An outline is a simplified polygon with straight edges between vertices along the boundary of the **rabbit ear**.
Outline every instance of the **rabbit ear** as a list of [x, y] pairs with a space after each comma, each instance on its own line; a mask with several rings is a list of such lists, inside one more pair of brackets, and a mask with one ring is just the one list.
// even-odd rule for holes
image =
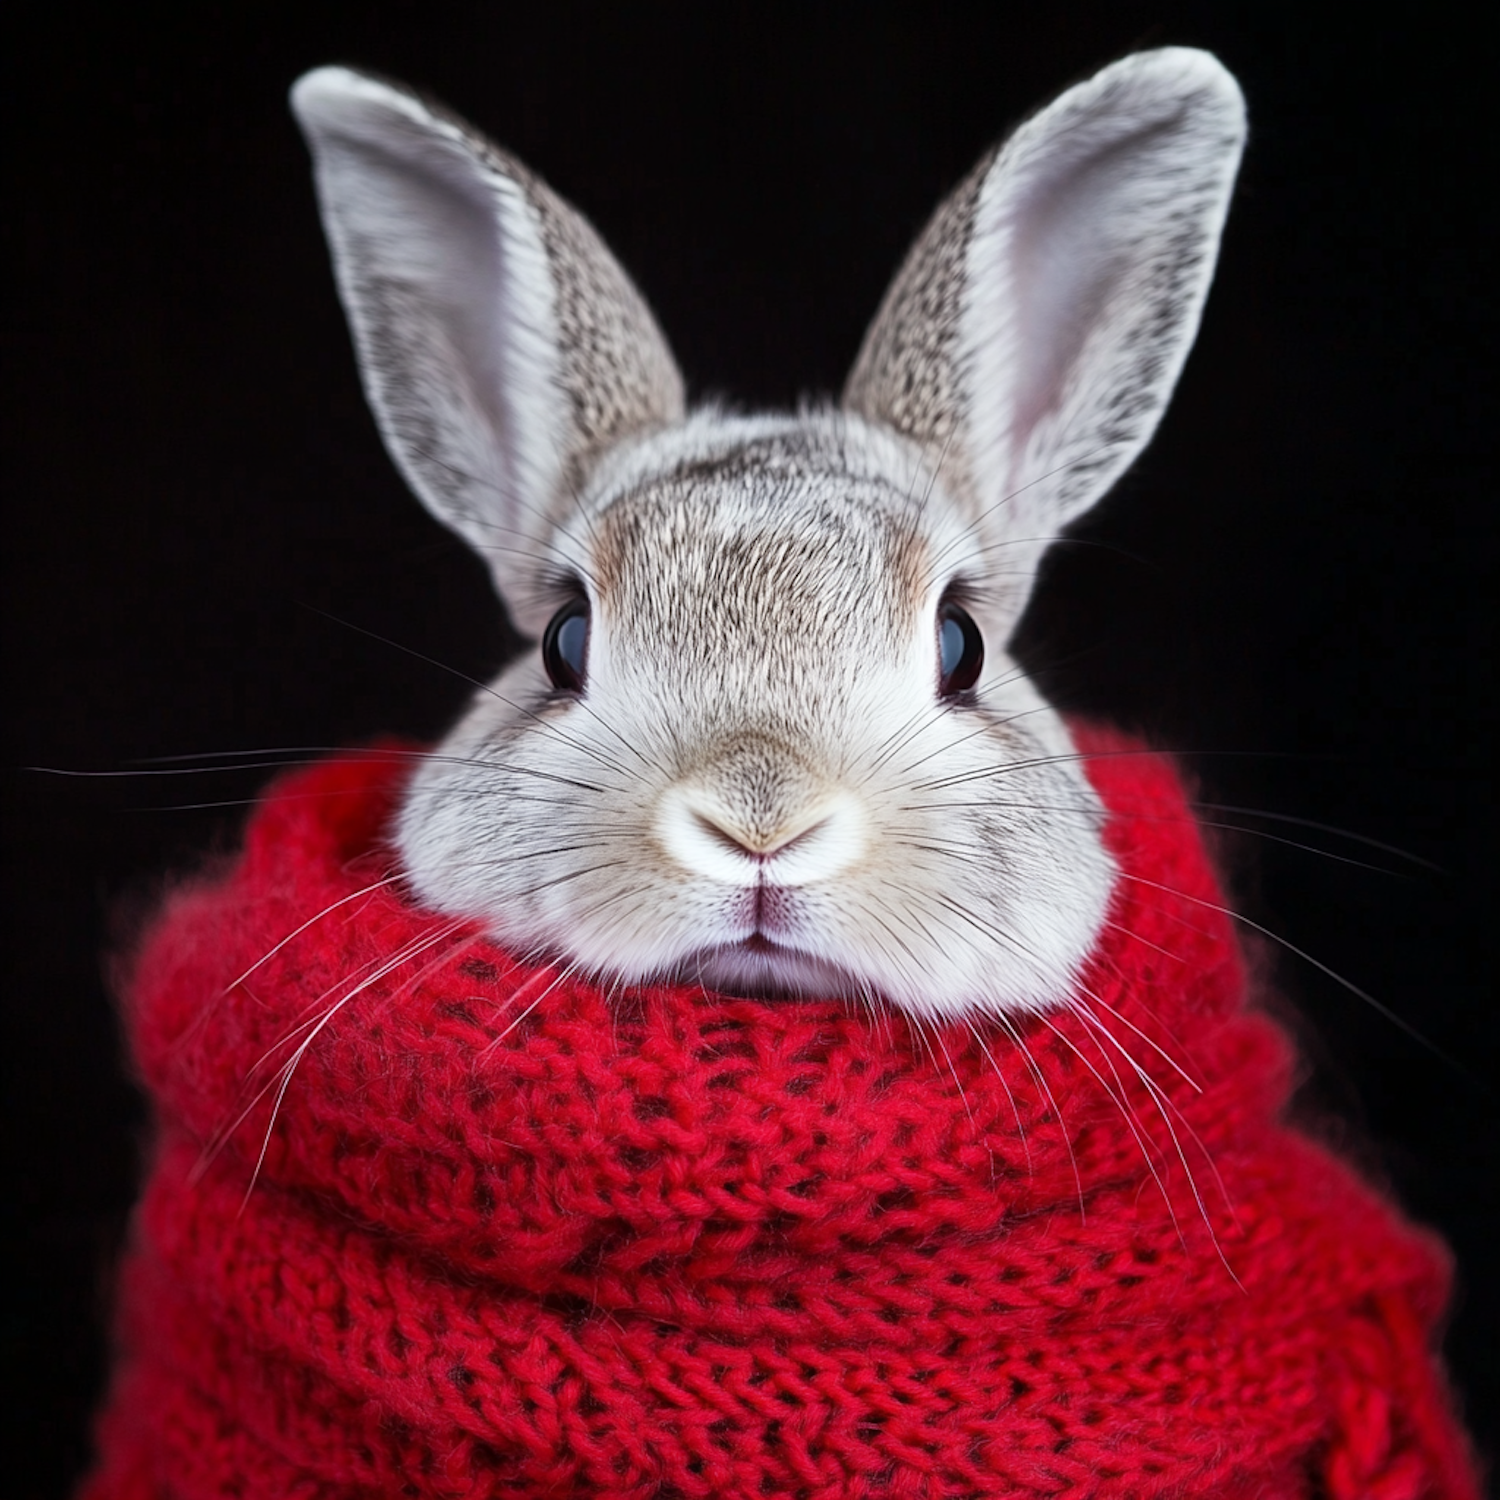
[[589, 224], [528, 171], [464, 124], [399, 88], [345, 69], [328, 66], [304, 75], [292, 89], [291, 104], [313, 152], [322, 215], [369, 402], [391, 456], [424, 504], [486, 557], [521, 629], [530, 629], [539, 542], [561, 514], [590, 456], [623, 437], [680, 419], [685, 405], [681, 376], [645, 302]]
[[1245, 132], [1243, 100], [1235, 81], [1211, 55], [1190, 49], [1166, 49], [1129, 56], [1062, 95], [986, 157], [940, 208], [901, 268], [866, 339], [845, 390], [845, 405], [926, 445], [952, 486], [972, 504], [987, 545], [1006, 549], [994, 558], [1000, 579], [1016, 578], [1016, 614], [1047, 541], [1103, 494], [1150, 439], [1171, 392], [1199, 322]]

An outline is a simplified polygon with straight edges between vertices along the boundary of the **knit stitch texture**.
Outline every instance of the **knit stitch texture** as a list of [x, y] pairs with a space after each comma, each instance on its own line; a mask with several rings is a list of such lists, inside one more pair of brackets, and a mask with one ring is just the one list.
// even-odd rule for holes
[[1223, 1500], [1477, 1500], [1478, 1486], [1431, 1344], [1449, 1283], [1446, 1253], [1330, 1152], [1282, 1123], [1293, 1058], [1276, 1026], [1245, 1003], [1245, 966], [1178, 781], [1165, 761], [1096, 732], [1082, 737], [1123, 876], [1073, 1008], [1017, 1024], [927, 1029], [841, 1001], [755, 1001], [666, 986], [613, 995], [546, 965], [523, 965], [477, 933], [408, 903], [383, 840], [405, 759], [378, 751], [288, 775], [264, 797], [233, 867], [172, 895], [124, 983], [125, 1024], [157, 1121], [155, 1153], [121, 1283], [120, 1358], [83, 1500], [393, 1496], [807, 1497], [1219, 1497]]

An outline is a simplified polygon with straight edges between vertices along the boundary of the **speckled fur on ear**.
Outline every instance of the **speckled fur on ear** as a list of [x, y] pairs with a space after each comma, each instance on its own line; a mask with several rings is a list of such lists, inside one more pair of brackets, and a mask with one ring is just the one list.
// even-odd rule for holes
[[1062, 95], [984, 158], [942, 205], [908, 256], [865, 340], [845, 391], [846, 406], [921, 443], [941, 464], [951, 488], [966, 496], [992, 545], [1005, 545], [1007, 568], [1026, 585], [1049, 540], [1100, 497], [1148, 442], [1168, 401], [1199, 323], [1245, 134], [1243, 97], [1232, 77], [1208, 53], [1164, 48], [1127, 57]]
[[367, 395], [392, 458], [423, 502], [486, 557], [522, 629], [536, 629], [530, 559], [564, 512], [592, 457], [622, 439], [679, 420], [685, 407], [681, 376], [644, 300], [586, 220], [521, 165], [458, 119], [400, 87], [346, 69], [329, 66], [305, 75], [292, 90], [293, 107], [314, 155], [320, 202], [341, 295], [353, 332]]

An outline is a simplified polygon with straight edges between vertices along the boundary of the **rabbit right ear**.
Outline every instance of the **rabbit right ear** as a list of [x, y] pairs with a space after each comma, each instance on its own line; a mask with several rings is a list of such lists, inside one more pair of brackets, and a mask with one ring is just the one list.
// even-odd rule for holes
[[292, 89], [291, 104], [313, 152], [321, 211], [368, 398], [389, 453], [422, 502], [485, 557], [520, 629], [536, 634], [546, 607], [534, 588], [542, 547], [592, 456], [622, 438], [679, 420], [685, 410], [682, 378], [646, 304], [588, 222], [529, 172], [463, 123], [400, 88], [343, 68], [325, 67], [304, 75]]
[[1199, 323], [1245, 133], [1243, 97], [1230, 74], [1205, 51], [1171, 48], [1128, 56], [1070, 90], [1023, 125], [952, 193], [913, 248], [868, 334], [844, 393], [848, 407], [921, 443], [971, 508], [971, 517], [997, 567], [997, 594], [1008, 599], [1011, 620], [1020, 614], [1041, 554], [1060, 529], [1098, 500], [1151, 438]]

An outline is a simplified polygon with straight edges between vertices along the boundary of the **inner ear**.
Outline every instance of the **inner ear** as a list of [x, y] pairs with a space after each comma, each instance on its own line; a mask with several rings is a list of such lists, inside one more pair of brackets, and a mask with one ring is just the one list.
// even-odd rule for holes
[[[475, 544], [484, 543], [485, 510], [476, 513], [466, 486], [440, 468], [450, 443], [467, 450], [480, 480], [496, 486], [508, 478], [497, 460], [515, 446], [517, 417], [511, 406], [514, 325], [523, 318], [546, 323], [548, 288], [538, 276], [538, 246], [527, 247], [522, 225], [500, 232], [492, 187], [477, 180], [467, 164], [417, 142], [413, 160], [367, 145], [348, 149], [345, 162], [329, 161], [325, 175], [358, 180], [357, 199], [336, 209], [344, 223], [342, 257], [347, 264], [351, 316], [366, 332], [360, 351], [372, 400], [381, 402], [398, 445], [397, 462], [416, 471], [424, 488], [447, 496], [452, 509], [441, 514]], [[452, 410], [453, 430], [440, 430], [433, 419], [440, 386]], [[533, 410], [529, 419], [543, 421], [561, 441], [556, 415]], [[544, 346], [531, 350], [530, 360], [552, 365], [556, 358]], [[532, 260], [530, 269], [511, 262]]]
[[[1117, 297], [1150, 295], [1150, 287], [1132, 283], [1132, 236], [1139, 231], [1134, 206], [1143, 169], [1142, 148], [1150, 144], [1139, 136], [1114, 144], [1064, 172], [1044, 179], [996, 221], [996, 231], [975, 243], [970, 285], [977, 290], [995, 281], [1009, 284], [1017, 327], [1012, 421], [1013, 445], [1066, 405], [1069, 381], [1084, 369], [1082, 356], [1091, 337], [1100, 336], [1110, 302]], [[985, 250], [1009, 261], [1009, 265], [983, 265]], [[983, 306], [970, 310], [977, 325], [987, 321]]]

